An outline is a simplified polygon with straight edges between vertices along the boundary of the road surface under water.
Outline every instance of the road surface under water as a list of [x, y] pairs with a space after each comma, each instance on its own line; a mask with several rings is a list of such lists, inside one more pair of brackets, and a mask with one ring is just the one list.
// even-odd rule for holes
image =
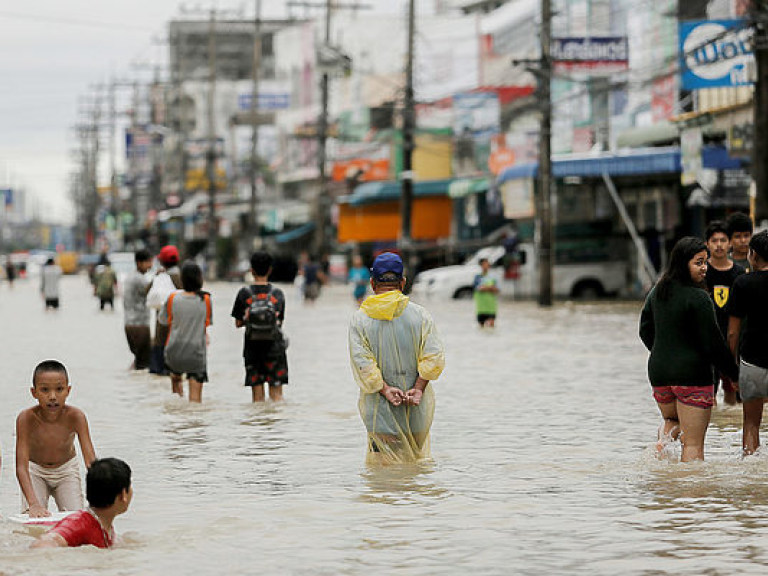
[[365, 436], [356, 408], [358, 392], [348, 366], [346, 324], [354, 308], [349, 287], [328, 288], [314, 306], [301, 306], [290, 286], [286, 324], [291, 382], [282, 404], [251, 405], [249, 390], [242, 386], [241, 337], [228, 314], [238, 285], [213, 283], [214, 321], [203, 404], [197, 407], [171, 396], [167, 379], [128, 372], [130, 359], [122, 328], [122, 311], [101, 313], [84, 277], [66, 277], [62, 287], [62, 310], [45, 314], [34, 279], [0, 286], [0, 356], [2, 363], [0, 514], [18, 513], [19, 492], [14, 473], [14, 423], [17, 412], [30, 404], [30, 375], [36, 363], [51, 356], [63, 360], [70, 370], [72, 393], [68, 401], [86, 411], [98, 455], [124, 458], [133, 468], [135, 496], [130, 510], [115, 523], [126, 544], [110, 552], [90, 548], [29, 551], [30, 535], [0, 520], [0, 574], [114, 575], [397, 574], [763, 574], [768, 564], [765, 542], [768, 535], [768, 456], [740, 460], [740, 409], [717, 408], [707, 439], [707, 463], [683, 464], [655, 460], [652, 449], [659, 418], [645, 375], [646, 353], [636, 334], [640, 303], [560, 304], [542, 311], [534, 303], [504, 302], [495, 332], [476, 328], [471, 302], [427, 302], [447, 347], [447, 368], [436, 385], [437, 407], [432, 433], [433, 463], [371, 469], [364, 465]]

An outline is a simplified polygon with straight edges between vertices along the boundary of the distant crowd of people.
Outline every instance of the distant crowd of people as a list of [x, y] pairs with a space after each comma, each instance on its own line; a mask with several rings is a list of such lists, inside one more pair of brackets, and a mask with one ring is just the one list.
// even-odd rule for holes
[[[355, 257], [350, 274], [355, 299], [360, 305], [350, 321], [348, 341], [352, 371], [360, 390], [359, 411], [367, 432], [367, 461], [385, 463], [418, 460], [429, 456], [429, 436], [435, 404], [431, 382], [437, 379], [444, 368], [444, 351], [430, 314], [403, 294], [406, 279], [402, 259], [392, 252], [379, 255], [369, 270]], [[102, 548], [112, 547], [116, 540], [112, 521], [127, 510], [133, 497], [130, 466], [115, 457], [98, 459], [84, 411], [66, 403], [72, 387], [66, 367], [58, 360], [44, 360], [33, 369], [31, 393], [37, 404], [20, 412], [16, 425], [16, 473], [22, 496], [22, 510], [30, 519], [50, 517], [49, 501], [52, 497], [60, 511], [72, 511], [32, 544], [34, 548], [91, 545]], [[203, 386], [208, 379], [207, 366], [208, 330], [213, 321], [211, 294], [203, 289], [203, 274], [199, 265], [191, 261], [181, 263], [177, 248], [165, 245], [156, 256], [160, 268], [152, 274], [153, 256], [147, 249], [135, 252], [135, 267], [122, 284], [125, 335], [134, 359], [132, 368], [170, 376], [172, 394], [184, 396], [183, 377], [187, 378], [189, 402], [201, 403]], [[285, 293], [269, 281], [274, 259], [268, 252], [257, 251], [250, 258], [251, 283], [239, 289], [230, 312], [236, 328], [243, 328], [243, 358], [246, 386], [250, 388], [253, 402], [265, 402], [265, 387], [271, 401], [283, 400], [283, 387], [288, 384], [287, 344], [282, 329], [285, 316]], [[114, 308], [117, 280], [106, 255], [94, 270], [91, 280], [101, 310]], [[316, 299], [328, 272], [309, 258], [302, 265], [302, 297], [309, 301]], [[58, 308], [60, 270], [51, 258], [42, 269], [40, 286], [47, 308]], [[85, 467], [87, 507], [84, 500], [74, 441], [78, 441]], [[153, 307], [158, 313], [153, 337], [150, 322]]]

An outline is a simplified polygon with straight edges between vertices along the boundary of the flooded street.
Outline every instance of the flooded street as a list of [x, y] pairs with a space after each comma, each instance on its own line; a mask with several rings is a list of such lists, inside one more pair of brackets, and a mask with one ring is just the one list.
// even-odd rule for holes
[[0, 515], [18, 513], [19, 491], [14, 472], [14, 425], [17, 412], [33, 403], [29, 391], [32, 370], [39, 361], [53, 356], [67, 364], [73, 389], [68, 401], [86, 411], [97, 455], [121, 457], [132, 466], [135, 495], [130, 510], [115, 521], [118, 533], [126, 537], [126, 546], [107, 552], [91, 548], [29, 552], [29, 535], [0, 520], [0, 575], [345, 574], [764, 574], [767, 568], [768, 456], [739, 460], [741, 408], [716, 408], [707, 438], [707, 463], [684, 465], [658, 461], [651, 455], [659, 417], [645, 374], [646, 352], [636, 334], [640, 303], [561, 304], [543, 311], [533, 303], [504, 302], [495, 332], [477, 329], [471, 301], [426, 302], [446, 346], [446, 370], [435, 384], [437, 406], [432, 433], [433, 462], [419, 466], [365, 467], [365, 431], [357, 411], [357, 388], [348, 365], [347, 324], [353, 309], [350, 287], [331, 287], [314, 306], [302, 306], [289, 286], [286, 325], [291, 383], [282, 404], [251, 405], [249, 390], [243, 387], [242, 338], [229, 315], [238, 284], [213, 284], [214, 324], [202, 407], [171, 397], [169, 379], [128, 372], [131, 359], [123, 331], [122, 306], [113, 314], [100, 312], [85, 277], [66, 277], [62, 284], [62, 310], [45, 314], [35, 280], [0, 285], [0, 345], [2, 364]]

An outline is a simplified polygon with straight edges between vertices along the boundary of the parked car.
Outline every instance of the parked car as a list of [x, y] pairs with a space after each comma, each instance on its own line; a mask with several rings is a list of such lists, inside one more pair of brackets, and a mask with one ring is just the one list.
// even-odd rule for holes
[[[508, 255], [503, 246], [490, 246], [476, 252], [460, 265], [445, 266], [425, 271], [415, 277], [412, 293], [418, 297], [472, 298], [474, 279], [481, 269], [479, 263], [481, 259], [487, 258], [491, 264], [490, 274], [496, 278], [502, 296], [518, 298], [531, 298], [537, 296], [539, 280], [537, 263], [533, 244], [519, 244], [514, 254]], [[607, 261], [556, 262], [553, 268], [553, 293], [556, 298], [590, 299], [618, 294], [627, 284], [628, 263], [620, 260], [605, 260]]]

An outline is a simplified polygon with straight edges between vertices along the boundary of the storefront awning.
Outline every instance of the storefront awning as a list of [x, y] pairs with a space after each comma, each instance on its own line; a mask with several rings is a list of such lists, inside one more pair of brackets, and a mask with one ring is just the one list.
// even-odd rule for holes
[[452, 181], [448, 187], [448, 195], [452, 198], [461, 198], [473, 194], [487, 191], [489, 187], [489, 182], [487, 178], [463, 178]]
[[284, 243], [296, 240], [309, 233], [315, 229], [315, 222], [309, 222], [307, 223], [288, 231], [276, 235], [272, 237], [276, 243]]
[[[375, 203], [399, 200], [402, 190], [402, 181], [381, 181], [364, 183], [356, 187], [353, 194], [339, 199], [340, 203], [345, 203], [352, 206], [358, 206]], [[443, 196], [448, 194], [449, 187], [453, 179], [446, 179], [442, 180], [422, 181], [412, 183], [414, 197], [427, 196]]]
[[[553, 158], [552, 169], [554, 177], [559, 178], [572, 176], [591, 177], [599, 177], [606, 173], [611, 176], [624, 176], [658, 174], [679, 173], [681, 169], [680, 150], [676, 147], [662, 147], [631, 150], [616, 152], [585, 155], [564, 155]], [[497, 182], [501, 184], [510, 180], [536, 177], [538, 173], [538, 163], [512, 166], [504, 170], [499, 176]]]

